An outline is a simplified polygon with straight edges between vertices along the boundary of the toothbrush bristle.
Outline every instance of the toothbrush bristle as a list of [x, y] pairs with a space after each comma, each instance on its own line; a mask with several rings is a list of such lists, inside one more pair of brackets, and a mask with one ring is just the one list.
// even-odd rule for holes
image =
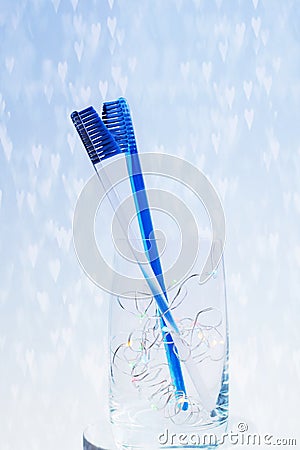
[[71, 114], [71, 118], [78, 133], [82, 141], [93, 164], [97, 164], [99, 162], [116, 154], [120, 153], [120, 149], [114, 138], [106, 127], [93, 107], [89, 107], [79, 112], [75, 111]]
[[71, 114], [71, 118], [76, 129], [81, 139], [83, 144], [86, 149], [89, 156], [93, 164], [97, 164], [100, 160], [88, 134], [86, 131], [79, 114], [76, 110]]
[[129, 107], [125, 99], [122, 97], [115, 101], [107, 102], [103, 103], [102, 118], [104, 123], [119, 144], [121, 151], [126, 152], [137, 153], [134, 131], [131, 117]]

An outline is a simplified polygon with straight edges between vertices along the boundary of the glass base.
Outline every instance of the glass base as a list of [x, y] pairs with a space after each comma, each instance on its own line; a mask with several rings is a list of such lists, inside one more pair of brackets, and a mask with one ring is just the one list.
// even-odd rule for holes
[[[87, 427], [83, 435], [83, 450], [145, 450], [149, 448], [144, 432], [144, 440], [145, 444], [142, 448], [123, 445], [117, 445], [114, 440], [112, 433], [112, 429], [111, 424], [107, 421], [105, 424], [102, 420]], [[239, 417], [231, 417], [227, 427], [227, 432], [231, 432], [238, 433], [239, 428], [239, 424], [249, 423], [249, 432], [253, 433], [257, 432], [256, 426], [252, 423]], [[224, 444], [219, 446], [215, 446], [205, 445], [201, 447], [194, 445], [186, 446], [180, 445], [176, 448], [205, 448], [206, 450], [219, 448], [221, 450], [235, 449], [238, 448], [227, 440]], [[167, 445], [163, 445], [156, 447], [150, 446], [151, 450], [158, 450], [174, 448]]]
[[133, 427], [117, 424], [113, 424], [113, 432], [118, 449], [126, 450], [159, 450], [180, 448], [184, 449], [188, 448], [214, 450], [219, 446], [218, 440], [221, 435], [226, 432], [227, 423], [225, 422], [217, 427], [203, 428], [198, 427], [185, 429], [181, 427], [168, 427], [156, 430], [156, 432], [152, 429]]

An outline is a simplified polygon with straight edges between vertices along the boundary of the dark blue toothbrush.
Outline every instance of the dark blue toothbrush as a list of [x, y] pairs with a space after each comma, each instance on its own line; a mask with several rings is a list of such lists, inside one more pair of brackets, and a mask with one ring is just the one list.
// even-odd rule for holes
[[[125, 153], [128, 172], [136, 208], [140, 231], [145, 251], [148, 259], [167, 300], [166, 289], [158, 250], [154, 234], [154, 230], [143, 177], [140, 162], [138, 155], [133, 126], [128, 104], [124, 98], [120, 98], [112, 102], [106, 102], [103, 104], [102, 117], [104, 123], [113, 136], [120, 147], [121, 151]], [[172, 380], [176, 390], [177, 397], [179, 398], [186, 395], [185, 387], [180, 362], [177, 356], [178, 352], [162, 316], [160, 320], [164, 343]], [[188, 406], [187, 402], [184, 402], [181, 407], [185, 411]]]

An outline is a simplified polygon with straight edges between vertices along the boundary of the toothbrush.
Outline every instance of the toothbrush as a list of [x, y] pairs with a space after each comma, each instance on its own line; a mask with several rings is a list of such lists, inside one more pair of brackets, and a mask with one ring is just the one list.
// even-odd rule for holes
[[[118, 195], [112, 187], [108, 177], [104, 170], [101, 171], [101, 178], [97, 170], [103, 167], [102, 161], [114, 155], [121, 153], [121, 149], [92, 106], [79, 112], [75, 111], [71, 114], [71, 118], [80, 137], [87, 151], [99, 180], [107, 194], [110, 203], [114, 211], [118, 211], [119, 201]], [[160, 312], [166, 323], [178, 352], [179, 358], [184, 363], [188, 373], [199, 397], [199, 400], [205, 410], [209, 412], [215, 407], [215, 400], [209, 395], [196, 363], [189, 356], [189, 350], [180, 335], [180, 332], [169, 308], [163, 291], [148, 260], [142, 261], [142, 255], [138, 253], [129, 243], [129, 247], [143, 274], [148, 285], [155, 299]], [[124, 235], [124, 239], [128, 239], [126, 225], [127, 222], [119, 210], [116, 216]]]
[[[152, 222], [151, 214], [149, 206], [141, 167], [138, 155], [137, 148], [132, 121], [128, 104], [124, 98], [119, 98], [118, 100], [104, 103], [102, 113], [102, 119], [107, 128], [115, 139], [121, 150], [126, 156], [127, 168], [134, 200], [136, 208], [140, 231], [147, 258], [157, 279], [167, 301], [166, 289]], [[172, 337], [168, 331], [163, 316], [160, 321], [164, 344], [172, 381], [173, 385], [175, 386], [177, 398], [181, 398], [182, 394], [186, 397], [186, 392], [180, 362], [177, 356], [177, 350], [174, 344]], [[188, 403], [184, 402], [181, 407], [185, 411], [188, 407]]]

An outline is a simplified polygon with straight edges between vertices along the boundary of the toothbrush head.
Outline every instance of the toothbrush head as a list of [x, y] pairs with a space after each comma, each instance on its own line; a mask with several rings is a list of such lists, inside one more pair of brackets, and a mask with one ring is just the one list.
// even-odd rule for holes
[[114, 137], [118, 144], [122, 152], [137, 153], [137, 149], [133, 125], [128, 104], [124, 98], [121, 97], [115, 101], [107, 102], [103, 104], [102, 114], [102, 118], [104, 123]]
[[91, 160], [94, 165], [105, 159], [121, 152], [120, 147], [110, 132], [104, 124], [93, 107], [89, 107], [79, 112], [75, 111], [71, 114], [71, 118], [76, 129], [84, 145]]

